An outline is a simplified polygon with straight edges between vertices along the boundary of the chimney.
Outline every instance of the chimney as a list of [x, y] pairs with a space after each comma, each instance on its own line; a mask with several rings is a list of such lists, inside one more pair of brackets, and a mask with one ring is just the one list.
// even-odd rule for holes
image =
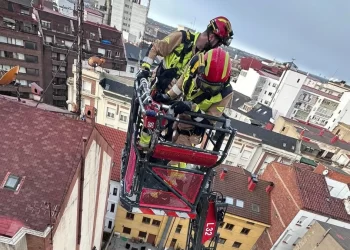
[[248, 177], [248, 190], [250, 191], [254, 191], [255, 188], [258, 182], [257, 176], [256, 175], [252, 175], [249, 179]]
[[333, 144], [337, 141], [338, 141], [339, 138], [338, 135], [335, 135], [330, 141], [331, 144]]
[[320, 129], [319, 136], [323, 136], [323, 135], [325, 131], [325, 129], [322, 129], [321, 131]]
[[39, 85], [34, 82], [32, 82], [31, 85], [31, 92], [33, 95], [33, 99], [36, 101], [40, 101], [41, 96], [43, 92], [43, 90]]
[[272, 182], [270, 182], [269, 186], [266, 187], [266, 192], [269, 193], [273, 190], [274, 186], [274, 183]]
[[224, 178], [227, 172], [227, 169], [225, 168], [223, 169], [222, 170], [220, 174], [220, 179], [223, 180], [224, 180]]

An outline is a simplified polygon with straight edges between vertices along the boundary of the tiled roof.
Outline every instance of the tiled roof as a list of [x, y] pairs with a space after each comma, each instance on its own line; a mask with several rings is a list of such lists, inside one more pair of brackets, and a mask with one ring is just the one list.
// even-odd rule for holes
[[284, 173], [286, 169], [290, 168], [292, 167], [278, 162], [274, 162], [270, 164], [269, 163], [268, 168], [273, 167], [275, 171], [279, 174], [284, 182], [290, 183], [296, 181], [299, 190], [291, 194], [301, 200], [301, 209], [307, 210], [314, 213], [326, 216], [343, 221], [350, 222], [350, 215], [348, 215], [345, 209], [342, 199], [332, 197], [329, 192], [328, 188], [327, 183], [324, 176], [302, 168], [296, 166], [292, 166], [293, 170], [293, 174], [288, 177], [289, 178], [285, 177]]
[[329, 178], [343, 183], [350, 184], [350, 175], [340, 169], [336, 169], [336, 168], [328, 166], [327, 167], [321, 164], [318, 164], [318, 165], [314, 170], [315, 173], [319, 174], [323, 174], [324, 169], [325, 170], [329, 170], [328, 171], [327, 177]]
[[113, 180], [119, 182], [120, 180], [121, 158], [121, 154], [126, 140], [126, 132], [121, 131], [113, 128], [98, 124], [96, 124], [96, 128], [100, 133], [113, 148], [114, 150], [114, 165], [112, 169], [111, 176], [111, 180]]
[[[225, 165], [222, 165], [216, 168], [217, 174], [214, 180], [213, 190], [221, 192], [225, 196], [230, 197], [234, 199], [239, 199], [244, 201], [244, 208], [240, 208], [229, 204], [227, 212], [231, 214], [255, 221], [263, 223], [270, 225], [270, 198], [269, 194], [265, 190], [270, 183], [270, 182], [259, 180], [255, 188], [252, 192], [248, 190], [248, 177], [250, 176], [248, 171], [241, 171], [238, 167], [234, 167]], [[223, 168], [226, 168], [228, 171], [225, 176], [223, 181], [219, 178], [219, 174]], [[252, 204], [259, 205], [260, 209], [259, 213], [252, 211]]]
[[5, 183], [8, 173], [20, 177], [19, 191], [15, 192], [5, 188], [0, 188], [0, 215], [4, 218], [21, 222], [28, 228], [44, 232], [49, 222], [48, 209], [44, 202], [49, 202], [58, 212], [65, 197], [66, 192], [79, 165], [81, 157], [82, 139], [91, 135], [93, 128], [90, 124], [61, 115], [28, 106], [16, 101], [0, 98], [0, 133], [1, 137], [0, 152], [0, 185]]

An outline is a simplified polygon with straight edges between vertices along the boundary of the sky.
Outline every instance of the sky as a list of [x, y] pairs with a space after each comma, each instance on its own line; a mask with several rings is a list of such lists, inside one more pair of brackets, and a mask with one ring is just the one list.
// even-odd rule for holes
[[285, 62], [295, 59], [295, 64], [302, 70], [326, 77], [345, 80], [350, 84], [350, 0], [292, 0], [286, 1], [274, 0], [159, 0], [151, 0], [149, 17], [157, 21], [176, 27], [180, 24], [200, 31], [204, 31], [209, 20], [220, 15], [226, 16], [231, 22], [235, 34], [231, 46], [262, 56], [269, 59]]

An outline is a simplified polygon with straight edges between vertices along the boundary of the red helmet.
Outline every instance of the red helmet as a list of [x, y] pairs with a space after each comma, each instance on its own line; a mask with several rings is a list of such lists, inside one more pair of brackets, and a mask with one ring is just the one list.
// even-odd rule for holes
[[233, 35], [233, 33], [230, 21], [225, 17], [221, 16], [220, 16], [211, 20], [208, 26], [207, 27], [208, 30], [211, 31], [221, 39], [222, 44], [229, 46], [231, 42]]
[[231, 60], [228, 52], [224, 51], [223, 49], [219, 47], [219, 48], [212, 49], [207, 52], [204, 56], [205, 63], [205, 67], [204, 72], [200, 75], [199, 76], [200, 80], [201, 80], [211, 85], [221, 85], [224, 83], [226, 83], [229, 78], [231, 74]]

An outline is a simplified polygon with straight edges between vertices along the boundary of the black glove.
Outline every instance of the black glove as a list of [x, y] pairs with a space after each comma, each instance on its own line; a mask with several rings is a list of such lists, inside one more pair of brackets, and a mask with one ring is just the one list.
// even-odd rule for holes
[[188, 101], [178, 101], [173, 104], [172, 104], [171, 108], [173, 109], [175, 114], [181, 114], [187, 111], [191, 111], [192, 109], [192, 103]]
[[171, 100], [170, 96], [167, 94], [162, 94], [158, 92], [157, 92], [154, 98], [155, 101], [158, 102], [165, 103]]
[[150, 71], [147, 69], [142, 69], [137, 75], [137, 80], [141, 80], [139, 79], [144, 78], [148, 79], [150, 75]]

